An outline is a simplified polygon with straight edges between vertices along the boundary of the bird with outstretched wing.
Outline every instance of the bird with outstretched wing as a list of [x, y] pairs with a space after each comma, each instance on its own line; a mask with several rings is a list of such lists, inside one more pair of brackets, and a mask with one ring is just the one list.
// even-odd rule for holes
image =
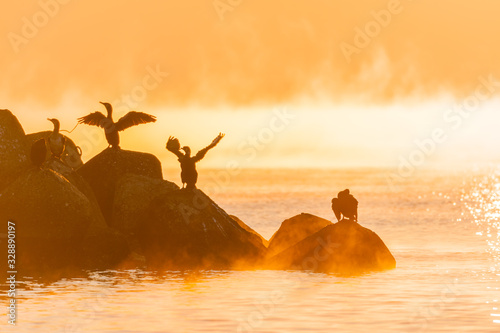
[[106, 120], [107, 119], [105, 115], [98, 111], [96, 111], [85, 116], [78, 118], [78, 123], [81, 124], [85, 124], [89, 125], [98, 126], [104, 128], [104, 120]]
[[145, 124], [150, 122], [154, 122], [156, 121], [156, 117], [142, 112], [132, 111], [130, 111], [124, 116], [119, 119], [115, 124], [118, 131], [122, 131], [130, 127], [135, 126], [141, 124]]
[[106, 138], [111, 147], [119, 148], [119, 132], [136, 125], [144, 124], [156, 121], [156, 117], [142, 112], [132, 111], [129, 112], [115, 123], [112, 118], [113, 109], [110, 103], [99, 102], [104, 105], [107, 111], [107, 116], [98, 111], [91, 113], [86, 116], [78, 118], [78, 123], [101, 127], [105, 130]]
[[181, 147], [180, 143], [178, 139], [172, 136], [170, 136], [168, 140], [166, 145], [166, 149], [173, 153], [178, 157], [180, 158], [184, 156], [180, 151], [180, 147]]
[[201, 160], [206, 154], [209, 150], [215, 147], [221, 140], [225, 135], [226, 134], [220, 133], [219, 134], [211, 143], [211, 144], [206, 147], [202, 149], [194, 156], [194, 160], [197, 161]]
[[[191, 149], [187, 146], [181, 147], [180, 143], [178, 139], [172, 136], [170, 136], [166, 144], [166, 149], [173, 153], [177, 156], [181, 166], [181, 180], [184, 188], [189, 189], [195, 189], [198, 177], [198, 173], [196, 169], [196, 163], [202, 159], [208, 151], [216, 146], [226, 134], [220, 133], [207, 147], [206, 147], [198, 152], [195, 156], [191, 157]], [[185, 155], [180, 151], [181, 149], [185, 151]]]

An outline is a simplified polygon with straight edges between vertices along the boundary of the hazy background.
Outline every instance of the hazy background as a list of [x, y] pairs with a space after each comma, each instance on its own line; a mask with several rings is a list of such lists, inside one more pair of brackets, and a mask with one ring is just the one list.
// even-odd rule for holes
[[[494, 162], [500, 159], [498, 116], [500, 84], [494, 87], [466, 117], [447, 111], [474, 94], [482, 79], [500, 76], [500, 45], [498, 41], [500, 2], [493, 0], [471, 1], [441, 0], [369, 1], [287, 0], [163, 1], [111, 0], [35, 1], [28, 0], [6, 4], [0, 14], [0, 108], [8, 108], [17, 115], [27, 132], [51, 129], [48, 116], [60, 118], [64, 129], [72, 129], [78, 117], [102, 108], [98, 101], [114, 102], [116, 109], [115, 121], [129, 109], [157, 114], [158, 123], [139, 126], [122, 133], [122, 148], [156, 153], [168, 168], [178, 163], [164, 148], [168, 135], [174, 135], [195, 150], [208, 144], [220, 130], [228, 135], [203, 163], [208, 167], [225, 167], [229, 161], [236, 161], [240, 167], [294, 167], [387, 166], [396, 168], [417, 149], [415, 141], [430, 138], [434, 129], [441, 128], [447, 137], [417, 166], [461, 166], [465, 164]], [[81, 125], [70, 136], [83, 148], [85, 161], [107, 146], [102, 130]], [[342, 50], [342, 42], [354, 46], [358, 28], [364, 30], [367, 24], [372, 27], [370, 40], [347, 59]], [[377, 31], [373, 14], [392, 6], [399, 9]], [[285, 110], [295, 117], [278, 130], [273, 125], [276, 110]], [[155, 69], [163, 73], [158, 80], [145, 79]], [[216, 3], [229, 5], [223, 13], [215, 8]]]

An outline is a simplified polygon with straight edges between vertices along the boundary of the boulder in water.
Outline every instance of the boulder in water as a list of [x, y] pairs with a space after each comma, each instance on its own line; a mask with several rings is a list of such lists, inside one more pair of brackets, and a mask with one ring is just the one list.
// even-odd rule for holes
[[99, 223], [94, 221], [96, 217], [88, 198], [66, 179], [61, 175], [49, 169], [37, 169], [33, 168], [21, 176], [0, 194], [0, 220], [14, 222], [16, 226], [16, 242], [17, 246], [16, 259], [18, 266], [26, 268], [41, 265], [48, 267], [58, 267], [77, 264], [75, 259], [80, 249], [84, 235], [91, 223]]
[[270, 239], [268, 249], [268, 256], [274, 255], [294, 245], [300, 241], [322, 229], [327, 226], [332, 224], [330, 221], [310, 214], [303, 213], [293, 217], [284, 221], [279, 228]]
[[343, 220], [335, 224], [329, 225], [317, 232], [269, 259], [267, 264], [268, 268], [277, 269], [291, 269], [310, 270], [316, 272], [337, 273], [350, 275], [395, 268], [396, 262], [392, 254], [377, 234], [353, 221]]
[[[56, 269], [88, 267], [102, 267], [104, 262], [107, 268], [115, 265], [129, 254], [123, 236], [109, 237], [105, 246], [101, 243], [96, 243], [94, 236], [98, 230], [101, 235], [114, 233], [107, 226], [96, 204], [92, 204], [91, 200], [66, 178], [56, 171], [46, 168], [32, 168], [19, 177], [0, 194], [0, 220], [14, 222], [16, 227], [16, 264], [23, 270], [31, 270], [40, 271]], [[108, 250], [117, 248], [122, 252], [118, 255], [114, 254], [110, 255]]]
[[233, 215], [229, 215], [230, 217], [238, 223], [238, 225], [242, 227], [242, 228], [258, 237], [258, 238], [265, 247], [267, 248], [269, 244], [269, 241], [268, 241], [257, 232], [246, 224], [240, 219], [237, 217]]
[[82, 242], [81, 255], [81, 267], [90, 268], [108, 269], [129, 261], [132, 255], [129, 243], [124, 235], [118, 231], [100, 224], [98, 225], [91, 225], [88, 229]]
[[266, 249], [259, 237], [243, 228], [213, 201], [199, 189], [190, 190], [182, 189], [166, 193], [153, 201], [149, 208], [149, 215], [144, 220], [139, 237], [140, 242], [149, 265], [172, 269], [225, 269], [234, 268], [239, 269], [254, 267], [259, 264], [265, 255]]

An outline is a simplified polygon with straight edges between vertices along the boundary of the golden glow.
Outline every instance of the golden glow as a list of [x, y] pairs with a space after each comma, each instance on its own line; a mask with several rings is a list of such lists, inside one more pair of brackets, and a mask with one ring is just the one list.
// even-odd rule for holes
[[[125, 2], [89, 0], [81, 3], [74, 0], [59, 6], [51, 18], [26, 37], [26, 20], [31, 21], [43, 10], [38, 1], [11, 2], [0, 21], [0, 30], [6, 38], [0, 40], [2, 48], [0, 89], [1, 107], [10, 109], [20, 118], [28, 132], [50, 128], [43, 122], [48, 115], [63, 118], [63, 128], [72, 128], [76, 118], [100, 107], [99, 100], [112, 102], [117, 110], [134, 109], [155, 114], [159, 117], [158, 123], [127, 131], [122, 137], [124, 148], [148, 151], [164, 156], [164, 141], [172, 134], [197, 147], [202, 147], [216, 133], [223, 130], [229, 134], [221, 148], [226, 153], [207, 157], [207, 165], [221, 167], [235, 154], [232, 149], [246, 139], [245, 133], [260, 132], [259, 117], [269, 117], [275, 107], [285, 106], [301, 115], [300, 124], [291, 125], [245, 166], [397, 166], [399, 156], [405, 156], [414, 149], [414, 140], [427, 137], [433, 128], [441, 125], [444, 111], [475, 91], [479, 78], [500, 73], [500, 44], [496, 43], [500, 2], [491, 0], [482, 1], [480, 5], [469, 1], [401, 1], [402, 13], [392, 15], [389, 23], [348, 61], [342, 52], [341, 43], [355, 44], [356, 28], [363, 28], [373, 19], [372, 12], [387, 9], [388, 1], [363, 0], [350, 3], [343, 1], [244, 1], [220, 18], [211, 1], [201, 4], [194, 0], [146, 3], [135, 0]], [[455, 163], [456, 149], [476, 155], [461, 160], [488, 160], [500, 157], [491, 152], [492, 143], [499, 139], [492, 125], [500, 120], [496, 113], [492, 120], [482, 115], [484, 110], [499, 109], [494, 99], [489, 105], [482, 105], [440, 150], [439, 156], [428, 157], [427, 161]], [[90, 158], [106, 145], [98, 142], [97, 148], [87, 149], [84, 159]], [[77, 143], [87, 138], [79, 127], [71, 136]]]
[[[178, 137], [183, 145], [190, 145], [194, 151], [205, 147], [219, 131], [227, 134], [214, 154], [208, 154], [200, 166], [225, 168], [228, 163], [236, 162], [240, 168], [263, 167], [345, 167], [376, 166], [397, 168], [401, 158], [407, 159], [412, 152], [419, 149], [416, 143], [427, 140], [435, 128], [442, 128], [447, 138], [443, 143], [436, 144], [434, 152], [426, 155], [424, 166], [461, 167], [465, 164], [493, 161], [500, 158], [495, 144], [500, 141], [500, 134], [496, 129], [496, 123], [500, 123], [500, 116], [497, 111], [500, 103], [495, 100], [485, 104], [482, 109], [473, 113], [455, 130], [442, 116], [452, 103], [444, 99], [414, 107], [403, 105], [361, 107], [350, 105], [322, 106], [312, 107], [289, 105], [263, 107], [215, 108], [200, 109], [189, 107], [139, 109], [157, 116], [158, 120], [155, 124], [146, 124], [128, 129], [120, 134], [122, 148], [153, 153], [161, 160], [165, 168], [176, 166], [176, 159], [165, 150], [165, 144], [170, 134]], [[77, 117], [102, 108], [97, 105], [94, 109], [80, 106], [73, 107], [69, 103], [59, 108], [34, 111], [28, 108], [21, 108], [14, 111], [28, 133], [52, 129], [50, 124], [46, 119], [47, 115], [61, 119], [61, 128], [69, 130], [75, 126]], [[102, 128], [80, 125], [69, 135], [83, 150], [83, 160], [88, 160], [107, 146]], [[278, 113], [289, 115], [290, 119], [280, 120]], [[126, 112], [116, 112], [116, 120]]]

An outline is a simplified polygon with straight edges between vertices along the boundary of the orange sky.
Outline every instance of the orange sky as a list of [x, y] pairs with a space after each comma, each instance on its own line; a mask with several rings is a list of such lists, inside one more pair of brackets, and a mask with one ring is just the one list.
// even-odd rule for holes
[[[159, 122], [146, 128], [131, 130], [123, 135], [125, 148], [145, 150], [165, 155], [163, 142], [172, 133], [197, 146], [205, 145], [221, 130], [232, 134], [220, 148], [225, 160], [250, 136], [260, 133], [273, 116], [273, 109], [285, 106], [297, 115], [297, 122], [275, 136], [248, 166], [266, 166], [282, 160], [284, 165], [395, 165], [400, 155], [410, 154], [414, 140], [428, 137], [433, 128], [442, 126], [445, 111], [475, 91], [479, 77], [500, 76], [500, 46], [497, 35], [500, 30], [500, 2], [494, 0], [470, 1], [444, 0], [367, 1], [290, 0], [152, 1], [43, 0], [11, 2], [0, 13], [1, 50], [0, 67], [0, 107], [12, 109], [20, 119], [28, 132], [46, 129], [48, 114], [62, 118], [64, 128], [72, 128], [76, 117], [98, 109], [100, 100], [113, 102], [120, 112], [132, 109], [158, 114]], [[490, 93], [466, 126], [460, 126], [443, 146], [477, 152], [484, 148], [483, 143], [500, 138], [484, 133], [483, 125], [491, 126], [491, 119], [500, 120], [495, 114], [497, 90]], [[372, 37], [362, 45], [356, 39], [357, 29], [368, 30]], [[344, 54], [347, 43], [358, 49], [348, 60]], [[95, 149], [89, 149], [87, 157], [94, 155], [106, 143], [99, 143]], [[82, 141], [85, 135], [79, 127], [72, 137]], [[211, 157], [214, 166], [221, 166], [224, 161]], [[374, 13], [386, 21], [375, 24]], [[227, 4], [218, 12], [213, 3]], [[144, 147], [151, 139], [158, 147]], [[456, 155], [450, 151], [439, 156]], [[336, 158], [324, 158], [329, 154]]]

